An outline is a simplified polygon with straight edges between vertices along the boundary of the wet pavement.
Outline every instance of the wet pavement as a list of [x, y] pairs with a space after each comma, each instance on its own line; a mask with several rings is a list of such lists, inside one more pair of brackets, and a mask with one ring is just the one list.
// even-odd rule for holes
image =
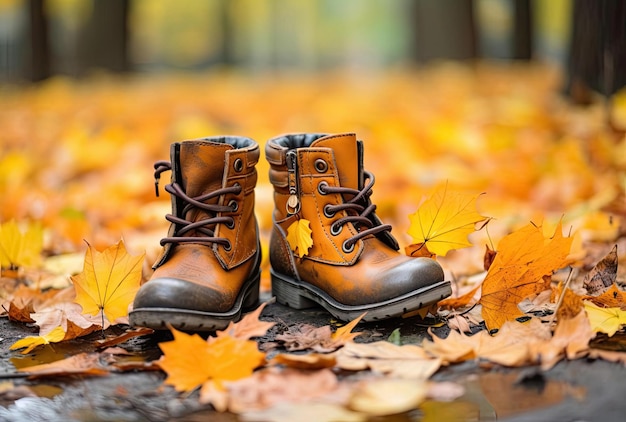
[[[622, 421], [626, 419], [626, 367], [620, 364], [581, 359], [575, 361], [561, 362], [549, 371], [543, 372], [534, 366], [512, 369], [475, 362], [468, 362], [440, 369], [433, 377], [433, 381], [453, 381], [465, 387], [465, 394], [452, 402], [425, 402], [418, 411], [389, 418], [377, 418], [372, 420], [412, 421]], [[0, 378], [0, 385], [11, 381], [15, 386], [26, 385], [31, 389], [31, 397], [16, 398], [9, 393], [0, 393], [0, 421], [204, 421], [237, 421], [237, 415], [216, 413], [208, 406], [200, 405], [193, 394], [188, 396], [177, 394], [172, 388], [163, 386], [164, 373], [152, 371], [117, 373], [99, 377], [66, 377], [33, 381], [13, 377], [17, 368], [55, 361], [76, 353], [95, 351], [94, 339], [98, 339], [98, 333], [76, 341], [39, 347], [27, 356], [8, 349], [17, 339], [37, 332], [23, 324], [0, 319]], [[427, 335], [428, 321], [415, 317], [375, 323], [361, 323], [355, 330], [365, 333], [356, 340], [366, 342], [386, 339], [398, 327], [403, 344], [418, 343]], [[272, 302], [265, 309], [260, 319], [278, 322], [259, 343], [272, 341], [274, 336], [290, 325], [301, 322], [321, 326], [332, 323], [331, 316], [320, 310], [295, 311]], [[121, 345], [141, 359], [150, 360], [159, 357], [158, 342], [171, 338], [168, 332], [133, 339]], [[608, 342], [601, 347], [622, 348], [622, 341]], [[444, 327], [434, 330], [438, 335], [446, 335]]]

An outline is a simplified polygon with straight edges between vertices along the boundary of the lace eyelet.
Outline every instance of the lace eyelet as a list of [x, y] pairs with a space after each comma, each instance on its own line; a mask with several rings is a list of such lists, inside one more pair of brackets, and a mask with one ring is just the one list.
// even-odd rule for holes
[[325, 173], [328, 169], [328, 165], [326, 161], [322, 159], [316, 159], [314, 165], [316, 170], [320, 173]]
[[318, 185], [317, 189], [320, 194], [322, 195], [326, 195], [327, 193], [325, 189], [328, 187], [328, 183], [324, 181], [321, 181]]
[[229, 207], [232, 208], [232, 212], [237, 212], [238, 210], [238, 202], [234, 200], [230, 200], [228, 204]]
[[233, 167], [235, 171], [236, 172], [238, 173], [242, 171], [243, 169], [243, 161], [239, 158], [237, 158], [233, 163]]
[[330, 210], [330, 207], [331, 209], [332, 205], [328, 204], [323, 207], [323, 212], [326, 218], [333, 218], [336, 214], [336, 212]]
[[230, 241], [229, 240], [227, 244], [224, 244], [222, 245], [225, 252], [226, 250], [227, 252], [232, 250], [232, 245]]
[[235, 220], [231, 218], [231, 219], [228, 223], [224, 223], [225, 227], [231, 230], [234, 229], [235, 225]]
[[348, 241], [344, 241], [342, 245], [342, 250], [343, 252], [348, 254], [354, 251], [355, 243], [350, 244], [350, 246], [346, 245], [348, 244]]
[[331, 235], [336, 236], [340, 234], [343, 228], [343, 225], [338, 225], [334, 223], [330, 226], [330, 231]]

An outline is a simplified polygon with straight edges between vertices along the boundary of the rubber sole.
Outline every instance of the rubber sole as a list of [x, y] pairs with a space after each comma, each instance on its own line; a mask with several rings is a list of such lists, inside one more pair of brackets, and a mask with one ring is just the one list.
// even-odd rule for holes
[[322, 290], [308, 283], [297, 281], [292, 278], [270, 270], [272, 285], [272, 292], [278, 303], [297, 309], [304, 309], [320, 305], [338, 319], [344, 321], [351, 321], [366, 312], [363, 321], [375, 321], [398, 317], [409, 312], [428, 306], [451, 295], [451, 283], [447, 281], [442, 281], [410, 292], [392, 299], [372, 304], [353, 306], [343, 304], [335, 300]]
[[225, 329], [230, 322], [238, 322], [241, 318], [242, 314], [257, 307], [259, 302], [260, 273], [244, 284], [231, 309], [222, 313], [180, 309], [174, 308], [141, 308], [135, 309], [129, 313], [129, 321], [131, 326], [138, 326], [151, 328], [155, 330], [169, 330], [168, 325], [182, 331], [213, 331]]

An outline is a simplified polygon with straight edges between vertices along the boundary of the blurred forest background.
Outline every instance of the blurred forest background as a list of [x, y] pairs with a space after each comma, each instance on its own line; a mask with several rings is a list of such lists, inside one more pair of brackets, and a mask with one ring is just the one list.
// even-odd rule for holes
[[568, 70], [568, 88], [580, 78], [587, 86], [604, 93], [612, 93], [624, 84], [625, 65], [626, 9], [622, 0], [392, 0], [185, 0], [0, 0], [0, 82], [38, 81], [57, 74], [80, 77], [102, 69], [115, 72], [149, 72], [175, 70], [202, 70], [224, 65], [253, 72], [290, 69], [312, 71], [340, 67], [361, 71], [401, 64], [421, 64], [435, 60], [461, 60], [480, 59], [550, 61]]
[[[263, 145], [268, 138], [287, 132], [356, 132], [366, 143], [365, 165], [378, 175], [376, 189], [380, 215], [399, 227], [393, 230], [406, 242], [407, 215], [414, 211], [424, 194], [439, 182], [474, 193], [489, 192], [480, 199], [484, 214], [500, 218], [503, 233], [516, 223], [552, 215], [556, 221], [566, 212], [571, 222], [592, 210], [626, 213], [626, 89], [626, 0], [32, 0], [0, 0], [0, 220], [38, 221], [48, 230], [46, 249], [51, 254], [83, 248], [85, 238], [97, 246], [109, 246], [122, 235], [139, 249], [156, 249], [168, 223], [162, 218], [170, 205], [165, 195], [155, 199], [151, 163], [167, 157], [171, 142], [226, 133], [249, 136]], [[262, 231], [271, 226], [272, 197], [265, 160], [260, 160], [257, 209]]]

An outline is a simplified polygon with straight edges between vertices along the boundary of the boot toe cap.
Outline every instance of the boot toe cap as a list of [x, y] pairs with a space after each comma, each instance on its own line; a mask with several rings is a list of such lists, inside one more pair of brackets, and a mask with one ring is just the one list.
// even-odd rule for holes
[[133, 306], [134, 310], [141, 309], [161, 308], [164, 309], [175, 309], [206, 312], [223, 312], [229, 309], [232, 305], [232, 300], [226, 297], [224, 293], [198, 284], [183, 280], [174, 278], [157, 278], [151, 280], [142, 286], [136, 295]]

